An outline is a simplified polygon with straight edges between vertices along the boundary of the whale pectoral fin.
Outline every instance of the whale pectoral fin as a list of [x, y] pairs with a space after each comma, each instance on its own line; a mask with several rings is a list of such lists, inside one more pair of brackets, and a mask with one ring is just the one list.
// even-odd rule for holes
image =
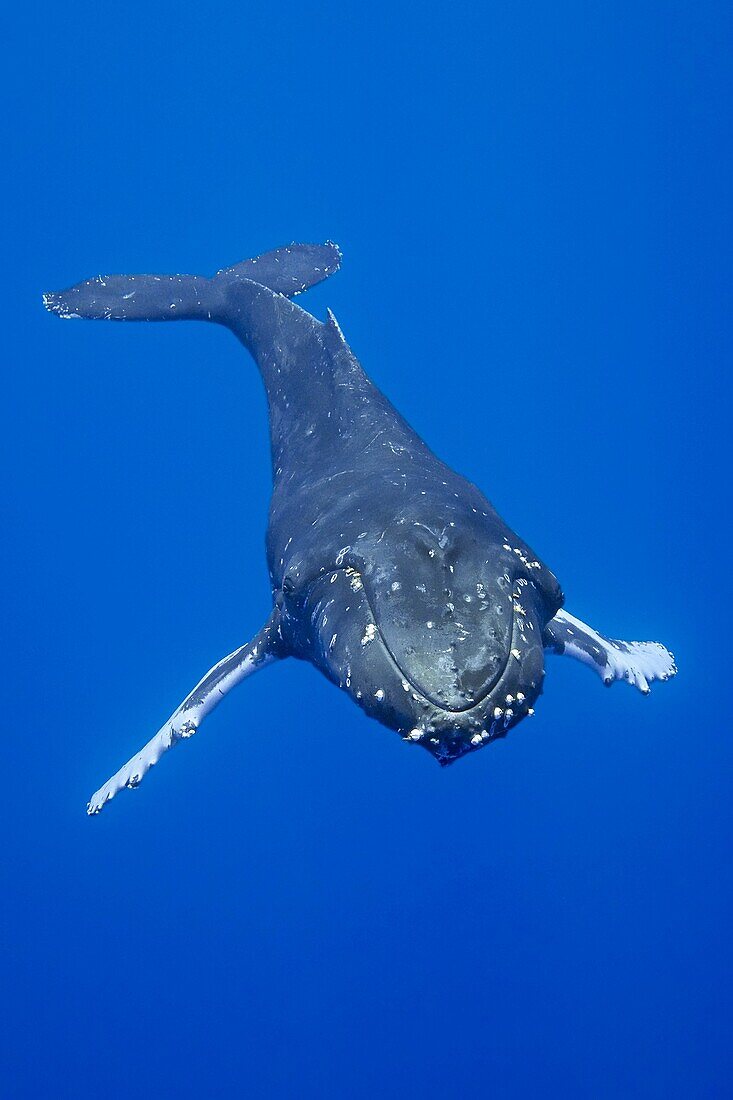
[[561, 609], [544, 629], [543, 638], [545, 648], [557, 654], [563, 654], [573, 657], [594, 669], [607, 686], [617, 680], [623, 680], [635, 686], [645, 695], [650, 691], [649, 683], [655, 680], [667, 680], [677, 673], [673, 655], [661, 644], [656, 642], [628, 642], [607, 638], [565, 611]]
[[123, 787], [136, 788], [151, 767], [158, 762], [162, 755], [180, 741], [196, 733], [202, 721], [231, 689], [260, 668], [284, 655], [281, 647], [277, 609], [256, 637], [230, 654], [209, 670], [154, 737], [93, 795], [87, 806], [88, 815], [97, 814]]

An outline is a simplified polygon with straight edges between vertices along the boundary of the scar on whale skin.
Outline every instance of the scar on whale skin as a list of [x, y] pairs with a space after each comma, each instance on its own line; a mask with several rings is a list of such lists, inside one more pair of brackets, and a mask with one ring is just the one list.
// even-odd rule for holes
[[268, 397], [273, 489], [266, 544], [273, 608], [259, 634], [213, 667], [147, 745], [90, 798], [88, 813], [96, 814], [124, 787], [134, 788], [168, 749], [196, 733], [205, 717], [231, 688], [266, 664], [289, 656], [309, 661], [372, 716], [446, 765], [502, 736], [533, 712], [544, 682], [544, 651], [571, 656], [595, 669], [606, 685], [621, 678], [647, 694], [652, 680], [666, 680], [677, 672], [672, 655], [658, 642], [622, 642], [604, 636], [565, 611], [559, 582], [533, 550], [506, 525], [481, 491], [440, 461], [365, 374], [330, 310], [322, 323], [291, 300], [337, 271], [342, 257], [336, 244], [293, 244], [222, 270], [211, 278], [194, 275], [101, 276], [43, 297], [46, 308], [60, 317], [136, 321], [201, 320], [228, 327], [248, 350], [258, 366]]

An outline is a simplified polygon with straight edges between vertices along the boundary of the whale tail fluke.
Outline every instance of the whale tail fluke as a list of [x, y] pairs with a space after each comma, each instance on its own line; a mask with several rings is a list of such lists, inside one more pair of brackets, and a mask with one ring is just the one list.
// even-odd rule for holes
[[335, 243], [328, 241], [323, 244], [292, 244], [266, 253], [254, 259], [250, 259], [216, 273], [218, 278], [225, 278], [229, 276], [244, 277], [288, 297], [293, 297], [319, 283], [338, 270], [341, 262], [341, 251]]
[[60, 292], [44, 294], [43, 299], [46, 308], [60, 317], [135, 321], [192, 320], [207, 320], [226, 323], [231, 300], [230, 290], [240, 280], [256, 283], [286, 297], [292, 297], [321, 282], [340, 267], [341, 252], [333, 242], [318, 245], [294, 243], [222, 270], [212, 278], [190, 275], [129, 275], [99, 276]]

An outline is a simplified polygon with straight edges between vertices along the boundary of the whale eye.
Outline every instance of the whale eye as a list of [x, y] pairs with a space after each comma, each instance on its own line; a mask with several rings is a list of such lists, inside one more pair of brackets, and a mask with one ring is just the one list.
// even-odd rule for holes
[[282, 589], [285, 594], [291, 594], [295, 589], [295, 583], [293, 579], [290, 575], [286, 575], [283, 580], [282, 585]]

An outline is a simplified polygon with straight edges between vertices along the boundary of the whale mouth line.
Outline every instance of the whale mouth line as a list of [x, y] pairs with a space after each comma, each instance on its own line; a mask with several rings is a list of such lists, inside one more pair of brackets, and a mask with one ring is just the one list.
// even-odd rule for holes
[[390, 647], [378, 625], [373, 609], [367, 597], [367, 604], [377, 627], [379, 637], [388, 656], [401, 676], [409, 683], [412, 689], [433, 706], [448, 714], [460, 715], [475, 709], [491, 696], [492, 691], [502, 682], [511, 657], [511, 651], [515, 642], [516, 623], [512, 620], [512, 630], [510, 647], [507, 651], [504, 661], [489, 685], [478, 695], [465, 705], [458, 707], [447, 706], [445, 702], [435, 698], [423, 688], [412, 680], [402, 667]]
[[[481, 705], [496, 687], [501, 684], [510, 661], [512, 650], [516, 645], [518, 631], [515, 614], [512, 618], [512, 625], [509, 645], [502, 665], [495, 673], [489, 685], [470, 702], [463, 706], [457, 707], [446, 706], [445, 702], [435, 698], [412, 679], [410, 675], [404, 670], [385, 637], [365, 586], [362, 590], [366, 605], [378, 634], [379, 639], [388, 657], [403, 680], [408, 683], [412, 691], [418, 694], [431, 705], [449, 714], [462, 714], [472, 710]], [[346, 567], [341, 567], [333, 572], [346, 573]]]

